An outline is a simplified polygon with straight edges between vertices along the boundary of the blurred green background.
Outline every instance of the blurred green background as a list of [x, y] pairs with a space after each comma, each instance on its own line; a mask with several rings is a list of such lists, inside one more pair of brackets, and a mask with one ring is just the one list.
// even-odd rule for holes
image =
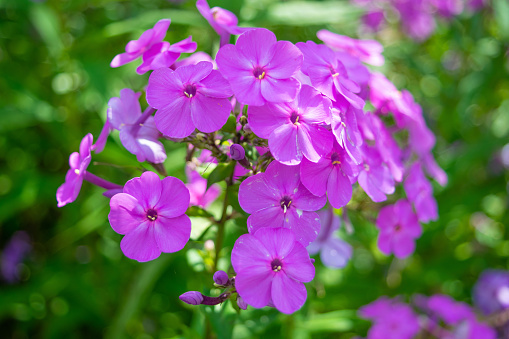
[[[193, 1], [136, 0], [130, 1], [87, 0], [50, 0], [43, 2], [0, 0], [0, 250], [16, 230], [27, 230], [34, 248], [20, 269], [21, 282], [14, 284], [0, 283], [0, 336], [4, 338], [202, 338], [207, 330], [222, 338], [348, 338], [366, 334], [369, 323], [356, 317], [356, 309], [380, 296], [444, 293], [462, 301], [471, 302], [471, 287], [485, 268], [509, 268], [509, 239], [505, 226], [509, 223], [508, 198], [509, 161], [504, 167], [500, 151], [509, 141], [509, 3], [505, 0], [493, 0], [493, 6], [473, 15], [467, 14], [440, 23], [433, 37], [420, 45], [408, 39], [392, 25], [375, 36], [385, 45], [386, 65], [380, 69], [399, 87], [410, 90], [424, 109], [428, 125], [437, 134], [436, 158], [450, 178], [446, 188], [435, 185], [440, 220], [424, 226], [424, 235], [418, 240], [416, 253], [406, 261], [383, 256], [376, 248], [377, 231], [371, 223], [378, 208], [363, 195], [348, 208], [355, 232], [343, 237], [354, 246], [353, 259], [344, 270], [329, 270], [317, 262], [317, 277], [308, 286], [308, 300], [303, 309], [290, 317], [271, 309], [249, 309], [238, 316], [229, 304], [216, 307], [192, 307], [179, 301], [178, 296], [187, 290], [211, 291], [210, 253], [197, 243], [190, 243], [185, 250], [142, 265], [123, 256], [119, 247], [120, 238], [107, 223], [108, 201], [97, 188], [85, 183], [76, 202], [57, 210], [54, 192], [64, 179], [69, 154], [77, 150], [82, 137], [90, 131], [97, 138], [104, 121], [108, 99], [125, 86], [141, 92], [149, 75], [135, 75], [136, 62], [114, 70], [108, 66], [112, 58], [123, 50], [128, 40], [135, 39], [162, 17], [173, 20], [165, 40], [175, 42], [192, 35], [200, 50], [215, 54], [219, 39], [197, 11]], [[268, 27], [282, 40], [297, 41], [316, 40], [316, 31], [323, 28], [357, 38], [359, 10], [345, 1], [221, 1], [209, 2], [235, 12], [243, 24]], [[141, 173], [136, 158], [124, 149], [114, 134], [103, 153], [95, 155], [89, 171], [120, 184]], [[170, 175], [184, 179], [184, 147], [165, 141], [169, 159], [164, 163]], [[225, 258], [242, 228], [228, 223]]]

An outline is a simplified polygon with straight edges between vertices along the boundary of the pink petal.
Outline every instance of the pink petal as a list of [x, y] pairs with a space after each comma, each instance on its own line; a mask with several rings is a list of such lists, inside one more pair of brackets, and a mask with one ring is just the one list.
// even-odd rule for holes
[[296, 240], [301, 243], [304, 247], [308, 246], [311, 242], [315, 240], [320, 230], [320, 222], [318, 214], [314, 212], [304, 211], [294, 208], [290, 208], [286, 214], [285, 219], [285, 227], [290, 229], [294, 232]]
[[325, 195], [327, 188], [327, 183], [329, 175], [333, 168], [330, 159], [322, 158], [316, 164], [306, 159], [302, 160], [300, 168], [300, 176], [302, 184], [313, 194], [317, 196], [321, 196]]
[[191, 221], [187, 215], [184, 214], [174, 218], [167, 218], [161, 215], [157, 219], [152, 227], [154, 227], [154, 235], [158, 246], [161, 251], [167, 253], [171, 253], [176, 252], [184, 248], [184, 247], [189, 240], [191, 232]]
[[271, 133], [280, 126], [288, 123], [292, 111], [288, 104], [274, 104], [268, 103], [263, 106], [248, 106], [248, 122], [251, 129], [258, 137], [268, 139]]
[[110, 224], [114, 231], [120, 234], [126, 234], [128, 233], [142, 223], [148, 219], [144, 216], [144, 212], [138, 200], [134, 197], [125, 193], [120, 193], [113, 196], [110, 201], [110, 212], [108, 216]]
[[110, 67], [114, 68], [119, 67], [128, 63], [140, 57], [141, 53], [123, 53], [116, 55], [113, 59], [110, 64]]
[[157, 210], [158, 214], [168, 218], [174, 218], [183, 215], [189, 207], [190, 196], [188, 188], [185, 185], [180, 179], [173, 177], [166, 177], [161, 182], [161, 198], [155, 207]]
[[212, 70], [210, 74], [205, 78], [200, 81], [200, 86], [197, 91], [209, 97], [220, 98], [227, 98], [233, 95], [229, 82], [222, 76], [220, 72], [216, 70]]
[[274, 160], [267, 168], [265, 172], [265, 177], [268, 183], [273, 187], [279, 191], [278, 204], [281, 195], [292, 195], [295, 193], [294, 190], [299, 187], [300, 181], [300, 173], [299, 166], [288, 166]]
[[272, 60], [274, 51], [271, 47], [278, 41], [274, 33], [267, 29], [261, 28], [250, 30], [241, 35], [238, 39], [236, 45], [237, 50], [244, 56], [254, 62], [256, 66], [265, 66]]
[[235, 287], [240, 296], [243, 298], [246, 303], [256, 308], [261, 308], [267, 306], [270, 300], [272, 280], [271, 274], [272, 272], [268, 264], [267, 267], [260, 267], [252, 268], [249, 270], [245, 270], [237, 273], [235, 280]]
[[316, 211], [320, 209], [326, 205], [327, 199], [325, 195], [317, 196], [311, 193], [303, 184], [299, 184], [298, 188], [294, 189], [293, 194], [292, 203], [293, 201], [293, 207], [300, 209], [304, 211]]
[[140, 92], [136, 93], [132, 90], [128, 88], [120, 90], [120, 97], [114, 97], [109, 100], [107, 113], [108, 117], [108, 121], [111, 123], [112, 127], [118, 130], [122, 127], [123, 124], [134, 124], [141, 115], [141, 108], [138, 100], [141, 94]]
[[125, 184], [124, 189], [124, 193], [128, 194], [136, 198], [145, 211], [146, 210], [154, 207], [158, 202], [161, 196], [161, 181], [159, 177], [156, 173], [150, 171], [146, 171], [138, 179], [137, 177], [130, 180]]
[[302, 52], [294, 45], [288, 41], [279, 41], [271, 46], [271, 53], [273, 56], [269, 63], [266, 65], [267, 75], [276, 79], [286, 79], [291, 77], [299, 70], [303, 60]]
[[312, 281], [315, 275], [315, 269], [311, 261], [308, 253], [304, 247], [300, 244], [296, 243], [288, 254], [285, 256], [283, 270], [289, 277], [301, 282], [308, 282]]
[[151, 107], [158, 109], [175, 106], [174, 101], [184, 96], [182, 94], [183, 84], [181, 80], [174, 71], [167, 68], [162, 68], [152, 72], [149, 78], [146, 95], [147, 101]]
[[156, 242], [154, 234], [154, 228], [151, 221], [147, 220], [125, 235], [121, 241], [120, 246], [122, 251], [128, 258], [136, 260], [140, 262], [145, 262], [153, 260], [160, 256], [161, 252]]
[[305, 302], [307, 297], [307, 292], [304, 283], [293, 280], [285, 274], [280, 272], [276, 274], [272, 282], [271, 294], [272, 300], [277, 310], [283, 313], [290, 314], [301, 308]]
[[342, 207], [346, 206], [352, 197], [352, 185], [348, 177], [341, 171], [339, 167], [335, 167], [330, 174], [327, 184], [327, 190], [328, 198], [330, 203], [333, 207], [338, 209]]
[[284, 213], [283, 209], [279, 206], [275, 206], [259, 210], [250, 215], [247, 221], [247, 225], [249, 233], [253, 234], [259, 229], [263, 227], [283, 227], [284, 221]]
[[279, 227], [277, 228], [263, 228], [258, 231], [254, 233], [254, 237], [258, 239], [264, 246], [267, 249], [271, 256], [270, 260], [278, 258], [286, 262], [286, 257], [289, 255], [296, 244], [294, 235], [292, 231], [284, 228]]
[[294, 78], [282, 79], [276, 79], [266, 76], [265, 79], [259, 80], [261, 84], [261, 93], [264, 99], [270, 102], [278, 103], [283, 102], [289, 102], [295, 99], [299, 91], [301, 85], [299, 81]]
[[157, 42], [162, 41], [166, 35], [166, 33], [170, 25], [171, 21], [170, 19], [161, 19], [155, 24], [153, 28], [154, 34], [152, 41]]
[[416, 247], [414, 238], [401, 233], [393, 235], [393, 249], [394, 255], [398, 258], [402, 259], [407, 257], [411, 255], [415, 251], [415, 247]]
[[213, 68], [213, 63], [206, 61], [201, 61], [194, 65], [188, 65], [179, 67], [175, 71], [180, 78], [183, 84], [200, 82], [202, 80], [210, 74]]
[[223, 127], [227, 120], [231, 112], [231, 104], [229, 100], [225, 98], [217, 98], [207, 97], [202, 94], [199, 94], [191, 99], [190, 104], [191, 118], [196, 128], [202, 132], [207, 133], [215, 132]]
[[331, 268], [343, 268], [348, 262], [352, 255], [352, 247], [346, 242], [340, 239], [336, 238], [330, 238], [323, 247], [321, 252], [320, 257], [324, 265]]
[[243, 210], [248, 213], [252, 213], [265, 208], [275, 206], [279, 207], [280, 192], [267, 182], [265, 177], [266, 173], [261, 173], [248, 178], [242, 182], [239, 188], [239, 203]]
[[174, 138], [183, 138], [189, 136], [195, 129], [193, 121], [191, 117], [191, 112], [189, 100], [184, 97], [179, 97], [170, 104], [158, 110], [155, 115], [155, 122], [158, 130], [166, 136]]
[[300, 163], [302, 159], [302, 153], [300, 150], [298, 140], [298, 130], [296, 126], [290, 123], [291, 124], [285, 124], [280, 126], [271, 133], [268, 140], [269, 148], [275, 159], [280, 162], [286, 165], [296, 165]]
[[309, 160], [316, 163], [324, 156], [331, 152], [334, 139], [332, 133], [326, 129], [317, 125], [310, 125], [303, 123], [299, 126], [298, 133], [298, 142], [304, 156]]

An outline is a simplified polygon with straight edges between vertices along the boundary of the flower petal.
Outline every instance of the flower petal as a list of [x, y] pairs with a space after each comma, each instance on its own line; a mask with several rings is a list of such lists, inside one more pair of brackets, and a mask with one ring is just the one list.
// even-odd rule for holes
[[229, 100], [225, 98], [217, 98], [207, 97], [203, 94], [199, 94], [190, 100], [190, 108], [192, 121], [197, 129], [205, 133], [210, 133], [219, 130], [226, 123], [231, 111], [231, 104]]
[[210, 74], [205, 78], [200, 81], [199, 85], [198, 92], [203, 94], [209, 97], [220, 98], [227, 98], [233, 95], [229, 82], [222, 76], [220, 72], [216, 70], [212, 70]]
[[302, 153], [299, 147], [298, 136], [298, 128], [292, 124], [285, 124], [280, 126], [271, 133], [268, 140], [269, 149], [276, 160], [286, 165], [296, 165], [300, 163], [303, 157]]
[[346, 266], [352, 255], [352, 247], [346, 242], [338, 238], [330, 238], [325, 244], [321, 250], [320, 257], [324, 265], [331, 268], [342, 268]]
[[161, 180], [157, 174], [150, 171], [146, 171], [139, 178], [137, 177], [130, 180], [125, 184], [124, 189], [124, 193], [128, 194], [136, 198], [141, 206], [145, 210], [152, 208], [157, 204], [161, 196]]
[[144, 212], [138, 200], [131, 195], [124, 193], [120, 193], [113, 196], [110, 201], [110, 212], [108, 216], [110, 224], [114, 231], [120, 234], [126, 234], [148, 219], [142, 214]]
[[262, 106], [248, 106], [248, 122], [251, 129], [258, 137], [268, 139], [272, 132], [283, 124], [288, 124], [292, 109], [286, 104], [274, 104], [268, 103]]
[[321, 196], [325, 195], [327, 188], [327, 182], [330, 174], [333, 168], [330, 159], [322, 158], [316, 164], [306, 159], [302, 160], [300, 168], [300, 176], [302, 184], [313, 194], [317, 196]]
[[261, 85], [261, 94], [265, 100], [276, 103], [285, 102], [289, 102], [295, 99], [299, 91], [301, 85], [299, 81], [294, 78], [282, 79], [276, 79], [266, 76], [265, 79], [259, 80]]
[[125, 235], [121, 241], [120, 246], [122, 251], [128, 258], [136, 260], [140, 262], [145, 262], [153, 260], [160, 256], [161, 252], [157, 245], [154, 235], [154, 228], [151, 221], [147, 220]]
[[303, 54], [295, 45], [288, 41], [279, 41], [271, 46], [271, 53], [273, 56], [269, 63], [266, 66], [267, 74], [271, 77], [277, 79], [286, 79], [291, 77], [299, 70], [303, 60]]
[[183, 96], [183, 84], [181, 80], [175, 72], [168, 68], [161, 68], [152, 72], [149, 78], [146, 95], [147, 101], [152, 108], [160, 109], [166, 106], [172, 106], [174, 101]]
[[156, 221], [154, 226], [154, 234], [157, 245], [162, 252], [169, 253], [176, 252], [184, 248], [184, 247], [189, 240], [191, 232], [191, 219], [186, 215], [184, 214], [174, 218], [167, 218], [163, 216], [159, 216]]
[[155, 115], [154, 119], [158, 130], [162, 132], [164, 135], [175, 138], [183, 138], [189, 136], [195, 129], [191, 114], [189, 99], [183, 97], [179, 97], [170, 104], [158, 110]]
[[283, 227], [284, 223], [284, 214], [283, 209], [279, 206], [270, 207], [256, 211], [250, 215], [247, 221], [247, 225], [249, 233], [253, 234], [259, 229], [263, 227]]
[[258, 239], [264, 246], [267, 249], [271, 256], [271, 260], [275, 258], [279, 258], [281, 260], [285, 259], [286, 257], [292, 250], [296, 244], [295, 237], [292, 231], [285, 228], [280, 227], [278, 228], [263, 228], [256, 232], [255, 231], [254, 237]]
[[253, 66], [265, 66], [270, 62], [273, 57], [275, 50], [271, 48], [277, 41], [275, 34], [269, 30], [264, 28], [259, 28], [257, 29], [249, 30], [241, 35], [238, 39], [236, 45], [237, 50], [245, 57], [253, 61], [256, 64]]
[[289, 277], [301, 282], [308, 282], [312, 281], [315, 275], [315, 269], [311, 261], [308, 253], [306, 249], [300, 244], [296, 243], [288, 254], [285, 256], [283, 270]]
[[311, 242], [315, 240], [319, 233], [320, 229], [320, 220], [318, 214], [314, 212], [304, 211], [294, 208], [290, 208], [285, 216], [285, 227], [291, 229], [294, 233], [296, 240], [301, 243], [304, 247], [308, 246]]
[[177, 178], [168, 176], [161, 181], [161, 198], [155, 206], [155, 208], [159, 214], [167, 218], [174, 218], [183, 215], [189, 207], [190, 197], [189, 190], [181, 180]]
[[320, 209], [326, 205], [327, 199], [325, 195], [321, 196], [316, 196], [309, 191], [303, 184], [299, 184], [298, 188], [294, 190], [293, 199], [292, 197], [293, 206], [291, 206], [304, 211], [316, 211]]
[[270, 207], [279, 206], [280, 192], [266, 181], [266, 173], [260, 173], [248, 178], [242, 182], [239, 188], [239, 203], [243, 210], [248, 213], [252, 213], [256, 211]]
[[281, 273], [275, 275], [272, 284], [271, 292], [272, 300], [277, 310], [283, 313], [290, 314], [301, 308], [305, 302], [307, 297], [307, 292], [303, 283], [292, 279], [285, 274], [280, 272]]
[[343, 173], [339, 167], [335, 167], [331, 172], [327, 184], [327, 190], [328, 198], [330, 203], [333, 207], [338, 209], [348, 204], [352, 197], [352, 185], [348, 177]]

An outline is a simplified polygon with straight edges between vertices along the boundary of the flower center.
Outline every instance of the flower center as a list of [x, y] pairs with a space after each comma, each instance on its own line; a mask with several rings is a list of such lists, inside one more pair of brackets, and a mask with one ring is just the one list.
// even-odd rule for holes
[[150, 221], [154, 221], [156, 220], [158, 216], [157, 211], [153, 209], [149, 209], [146, 213], [147, 219], [152, 220]]
[[399, 232], [401, 229], [401, 224], [400, 226], [399, 224], [395, 226], [394, 229], [395, 232]]
[[299, 120], [299, 116], [297, 112], [293, 111], [291, 114], [291, 115], [290, 119], [293, 124], [298, 126], [299, 124], [300, 126]]
[[333, 165], [339, 165], [341, 164], [339, 154], [335, 152], [331, 155], [332, 166]]
[[276, 258], [271, 262], [271, 267], [274, 272], [279, 272], [282, 268], [283, 264], [280, 259]]
[[364, 166], [365, 171], [370, 171], [370, 166], [367, 164], [362, 165]]
[[332, 76], [332, 77], [336, 77], [340, 74], [334, 69], [334, 67], [330, 65], [329, 68], [330, 72]]
[[262, 67], [258, 66], [256, 66], [253, 71], [253, 73], [254, 77], [260, 80], [264, 79], [266, 73]]
[[184, 89], [184, 94], [187, 96], [185, 97], [191, 98], [196, 95], [196, 86], [193, 84], [187, 84]]
[[290, 197], [286, 196], [284, 196], [280, 201], [280, 205], [284, 212], [285, 214], [287, 211], [287, 209], [289, 209], [292, 202]]

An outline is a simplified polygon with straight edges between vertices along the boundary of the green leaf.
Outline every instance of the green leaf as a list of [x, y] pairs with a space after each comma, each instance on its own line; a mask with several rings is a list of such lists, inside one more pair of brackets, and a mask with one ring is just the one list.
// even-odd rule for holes
[[236, 120], [235, 116], [231, 115], [230, 115], [227, 121], [223, 127], [220, 129], [224, 132], [231, 133], [235, 133], [236, 131]]
[[209, 218], [213, 218], [213, 215], [207, 211], [202, 208], [198, 206], [190, 206], [186, 212], [187, 215], [191, 217], [198, 217]]
[[224, 180], [233, 174], [234, 169], [235, 165], [235, 162], [231, 162], [229, 163], [219, 163], [216, 167], [210, 174], [208, 177], [207, 182], [207, 189], [213, 184]]

